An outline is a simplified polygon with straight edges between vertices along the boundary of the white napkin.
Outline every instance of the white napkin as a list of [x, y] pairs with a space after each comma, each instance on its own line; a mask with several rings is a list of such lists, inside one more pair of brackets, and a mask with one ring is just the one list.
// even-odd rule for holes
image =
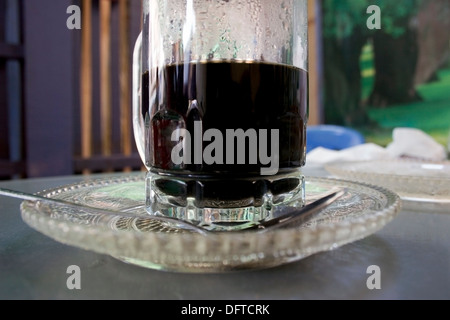
[[446, 152], [445, 147], [438, 143], [430, 136], [418, 129], [402, 128], [394, 129], [393, 136], [393, 142], [387, 147], [387, 151], [394, 157], [406, 157], [415, 158], [432, 161], [442, 161], [446, 159]]
[[307, 164], [323, 165], [324, 164], [337, 161], [362, 161], [388, 159], [392, 159], [408, 157], [431, 161], [442, 161], [446, 160], [446, 151], [444, 147], [424, 132], [418, 129], [404, 128], [396, 128], [393, 133], [393, 141], [386, 149], [380, 146], [372, 143], [368, 143], [338, 151], [328, 149], [321, 147], [315, 149], [308, 153], [307, 158]]

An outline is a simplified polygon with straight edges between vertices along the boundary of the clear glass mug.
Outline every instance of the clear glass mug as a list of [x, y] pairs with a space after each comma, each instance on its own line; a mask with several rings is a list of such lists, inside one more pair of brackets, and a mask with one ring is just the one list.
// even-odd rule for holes
[[305, 199], [305, 184], [301, 169], [305, 165], [306, 143], [308, 77], [307, 68], [308, 39], [307, 0], [143, 0], [143, 30], [136, 44], [134, 53], [133, 82], [133, 122], [136, 144], [148, 171], [146, 182], [147, 211], [151, 214], [160, 214], [187, 220], [210, 229], [239, 229], [269, 218], [281, 210], [303, 206]]

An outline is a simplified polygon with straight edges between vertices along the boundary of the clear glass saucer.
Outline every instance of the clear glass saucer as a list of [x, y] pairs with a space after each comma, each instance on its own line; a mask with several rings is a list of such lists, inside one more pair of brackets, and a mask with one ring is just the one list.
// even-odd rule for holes
[[381, 160], [350, 162], [341, 162], [331, 163], [325, 166], [325, 169], [336, 177], [378, 185], [394, 191], [402, 198], [405, 209], [446, 213], [450, 213], [450, 162], [431, 162], [407, 159], [399, 159], [397, 160]]
[[[314, 220], [300, 227], [275, 230], [263, 233], [256, 233], [251, 231], [223, 232], [207, 236], [178, 229], [160, 222], [150, 222], [144, 219], [107, 216], [58, 204], [49, 204], [30, 201], [24, 201], [21, 205], [22, 218], [31, 227], [61, 243], [112, 256], [125, 262], [153, 269], [189, 273], [218, 273], [252, 269], [270, 268], [302, 259], [316, 253], [335, 249], [341, 246], [366, 237], [378, 231], [393, 219], [401, 208], [401, 201], [398, 195], [386, 189], [361, 183], [331, 179], [308, 177], [306, 183], [307, 202], [313, 201], [335, 188], [346, 188], [346, 194], [325, 210]], [[40, 195], [78, 202], [91, 206], [132, 212], [146, 216], [145, 205], [145, 175], [132, 175], [110, 180], [99, 180], [86, 183], [81, 183], [41, 192]]]

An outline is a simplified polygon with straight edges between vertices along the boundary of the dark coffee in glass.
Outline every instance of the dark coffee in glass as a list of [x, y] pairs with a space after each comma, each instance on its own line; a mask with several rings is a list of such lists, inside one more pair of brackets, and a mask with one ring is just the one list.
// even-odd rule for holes
[[[186, 60], [186, 51], [178, 44], [172, 46], [173, 61], [169, 63], [145, 63], [156, 59], [150, 56], [159, 50], [150, 50], [149, 57], [143, 59], [140, 84], [141, 96], [139, 107], [135, 112], [136, 141], [142, 144], [142, 157], [149, 169], [147, 181], [147, 204], [149, 213], [166, 215], [191, 221], [210, 228], [235, 229], [269, 218], [280, 208], [304, 206], [304, 179], [300, 168], [305, 165], [306, 144], [308, 73], [305, 69], [282, 59], [281, 62], [268, 60], [261, 54], [259, 59], [223, 59], [213, 54], [202, 60], [190, 50]], [[306, 0], [290, 1], [292, 9], [306, 8]], [[282, 52], [286, 59], [293, 58], [295, 50], [283, 47]], [[294, 24], [289, 34], [296, 28]]]

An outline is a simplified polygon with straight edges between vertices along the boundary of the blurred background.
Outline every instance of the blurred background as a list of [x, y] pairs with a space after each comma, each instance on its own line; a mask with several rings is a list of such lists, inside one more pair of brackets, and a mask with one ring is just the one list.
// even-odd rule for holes
[[[141, 27], [141, 0], [0, 0], [0, 179], [11, 179], [104, 172], [142, 170], [142, 163], [135, 148], [131, 120], [131, 66], [133, 46]], [[310, 88], [310, 125], [331, 124], [351, 128], [360, 132], [366, 140], [384, 146], [390, 143], [393, 129], [397, 127], [410, 127], [422, 129], [447, 146], [450, 128], [450, 27], [450, 0], [309, 0]], [[371, 4], [380, 7], [380, 29], [369, 30], [366, 23], [372, 15], [366, 11]], [[75, 11], [67, 11], [72, 4], [81, 8], [81, 29], [69, 29], [66, 24]]]
[[[392, 135], [392, 129], [396, 127], [412, 127], [424, 130], [445, 146], [449, 138], [450, 117], [450, 0], [401, 0], [397, 1], [383, 0], [323, 0], [324, 80], [324, 102], [325, 122], [355, 127], [363, 133], [367, 140], [382, 145], [389, 143]], [[370, 30], [366, 27], [368, 16], [363, 14], [373, 4], [378, 5], [381, 11], [381, 30]]]

